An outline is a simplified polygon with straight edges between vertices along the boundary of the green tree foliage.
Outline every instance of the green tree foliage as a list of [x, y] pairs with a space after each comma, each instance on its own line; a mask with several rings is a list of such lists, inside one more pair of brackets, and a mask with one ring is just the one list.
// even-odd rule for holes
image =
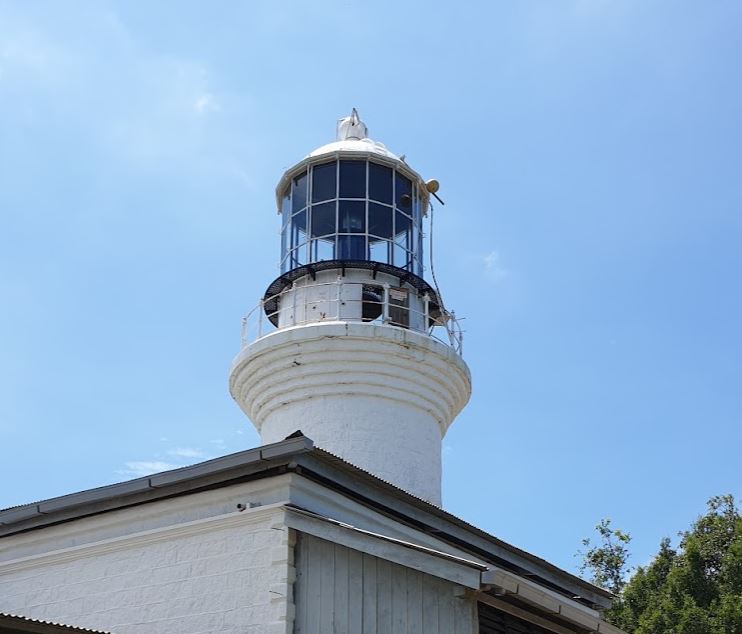
[[[690, 530], [682, 533], [678, 549], [674, 551], [668, 538], [661, 542], [659, 552], [648, 566], [638, 568], [628, 582], [624, 583], [626, 557], [616, 556], [616, 531], [603, 521], [598, 527], [603, 543], [583, 553], [583, 570], [592, 571], [592, 580], [618, 595], [614, 606], [605, 616], [611, 623], [632, 634], [742, 634], [742, 518], [732, 495], [712, 497], [708, 502], [708, 511], [693, 524]], [[606, 540], [606, 531], [612, 540]]]
[[611, 519], [604, 519], [594, 528], [598, 533], [600, 540], [599, 544], [593, 544], [590, 538], [583, 539], [582, 544], [589, 550], [578, 553], [583, 560], [579, 570], [583, 573], [590, 570], [591, 576], [591, 582], [612, 592], [617, 595], [621, 592], [625, 584], [625, 578], [628, 571], [627, 564], [629, 556], [628, 545], [631, 539], [630, 535], [611, 527]]

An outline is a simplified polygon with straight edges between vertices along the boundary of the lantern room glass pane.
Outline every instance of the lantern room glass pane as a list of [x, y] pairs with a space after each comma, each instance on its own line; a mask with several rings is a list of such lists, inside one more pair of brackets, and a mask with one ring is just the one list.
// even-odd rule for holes
[[395, 242], [407, 249], [411, 248], [411, 219], [398, 211], [395, 214]]
[[339, 198], [366, 198], [366, 161], [357, 161], [341, 160], [340, 165], [339, 175], [340, 180], [339, 187]]
[[339, 235], [338, 240], [337, 251], [338, 259], [359, 260], [368, 260], [366, 250], [366, 236]]
[[410, 214], [412, 209], [412, 187], [411, 182], [409, 179], [397, 172], [395, 175], [395, 203], [397, 207], [405, 212], [405, 213]]
[[286, 188], [283, 194], [282, 199], [281, 213], [282, 215], [282, 225], [285, 227], [288, 223], [292, 212], [291, 207], [291, 185], [289, 184]]
[[281, 195], [282, 230], [281, 235], [281, 270], [285, 272], [308, 263], [338, 259], [353, 260], [369, 260], [395, 266], [423, 276], [422, 257], [423, 253], [421, 191], [417, 183], [392, 167], [366, 160], [343, 159], [321, 163], [310, 167], [293, 178]]
[[410, 255], [404, 248], [397, 244], [394, 244], [394, 260], [393, 264], [397, 267], [410, 270], [411, 265], [411, 259]]
[[292, 235], [291, 246], [293, 248], [305, 242], [307, 238], [306, 215], [306, 209], [292, 216], [291, 230], [292, 228]]
[[314, 166], [312, 170], [312, 202], [319, 202], [336, 198], [336, 162], [334, 162]]
[[365, 233], [366, 227], [366, 205], [365, 201], [353, 201], [341, 200], [339, 203], [339, 223], [338, 232], [347, 233]]
[[325, 203], [317, 204], [312, 206], [311, 227], [311, 234], [313, 238], [337, 233], [336, 224], [336, 215], [335, 211], [336, 205], [334, 201]]
[[369, 199], [380, 202], [390, 204], [392, 203], [393, 177], [393, 170], [388, 167], [369, 162]]
[[306, 207], [307, 201], [307, 185], [308, 181], [306, 172], [293, 178], [292, 197], [292, 211], [296, 212]]
[[410, 247], [414, 254], [414, 267], [413, 272], [422, 277], [423, 273], [421, 260], [422, 256], [422, 242], [420, 225], [416, 222], [413, 222], [412, 231], [412, 238], [410, 243]]
[[306, 253], [307, 249], [306, 242], [295, 249], [291, 251], [291, 256], [292, 268], [302, 265], [306, 263]]
[[416, 225], [420, 225], [422, 223], [421, 202], [420, 192], [418, 186], [413, 186], [413, 209], [412, 216], [414, 221]]
[[393, 208], [388, 206], [371, 202], [369, 203], [368, 224], [368, 234], [390, 239], [393, 237], [393, 228], [392, 224], [393, 218]]
[[311, 242], [310, 259], [313, 262], [335, 260], [335, 237], [333, 236], [328, 239], [324, 239], [314, 240]]
[[376, 239], [369, 237], [369, 247], [370, 255], [369, 259], [372, 261], [390, 264], [392, 263], [391, 252], [391, 241]]

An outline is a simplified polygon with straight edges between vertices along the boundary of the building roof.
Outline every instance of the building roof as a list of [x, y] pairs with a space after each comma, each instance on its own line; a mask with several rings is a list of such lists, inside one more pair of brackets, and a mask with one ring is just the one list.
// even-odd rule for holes
[[21, 632], [26, 632], [40, 634], [83, 633], [94, 634], [110, 634], [105, 632], [86, 628], [73, 626], [4, 613], [0, 613], [0, 631]]
[[363, 504], [483, 558], [591, 606], [609, 607], [613, 595], [542, 559], [497, 538], [453, 515], [315, 446], [311, 440], [299, 433], [282, 441], [188, 466], [102, 487], [0, 510], [0, 537], [38, 529], [46, 526], [179, 495], [183, 495], [285, 473], [295, 473], [315, 481]]
[[368, 138], [362, 139], [346, 139], [334, 141], [317, 148], [310, 153], [306, 158], [322, 157], [339, 152], [347, 152], [370, 153], [377, 154], [383, 157], [395, 160], [400, 160], [399, 157], [387, 149], [385, 145]]

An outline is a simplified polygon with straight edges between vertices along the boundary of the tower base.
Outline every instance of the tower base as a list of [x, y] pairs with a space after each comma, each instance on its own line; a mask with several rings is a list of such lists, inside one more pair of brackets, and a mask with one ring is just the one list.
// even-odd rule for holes
[[230, 375], [230, 393], [259, 430], [263, 443], [277, 442], [299, 429], [320, 447], [432, 504], [441, 505], [441, 441], [452, 421], [469, 399], [471, 388], [469, 369], [459, 355], [447, 346], [425, 334], [394, 326], [341, 322], [323, 322], [278, 330], [245, 347], [234, 361]]

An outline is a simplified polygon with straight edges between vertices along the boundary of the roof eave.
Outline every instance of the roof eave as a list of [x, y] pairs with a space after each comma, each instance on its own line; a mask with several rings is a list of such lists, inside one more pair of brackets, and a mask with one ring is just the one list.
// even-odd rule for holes
[[508, 565], [521, 574], [531, 575], [571, 596], [576, 596], [587, 603], [605, 608], [610, 607], [612, 595], [538, 557], [509, 544], [445, 511], [327, 452], [315, 447], [309, 438], [299, 436], [293, 438], [186, 467], [0, 511], [0, 537], [135, 505], [215, 487], [226, 486], [240, 480], [268, 476], [291, 471], [315, 480], [382, 513], [409, 524], [469, 551]]

